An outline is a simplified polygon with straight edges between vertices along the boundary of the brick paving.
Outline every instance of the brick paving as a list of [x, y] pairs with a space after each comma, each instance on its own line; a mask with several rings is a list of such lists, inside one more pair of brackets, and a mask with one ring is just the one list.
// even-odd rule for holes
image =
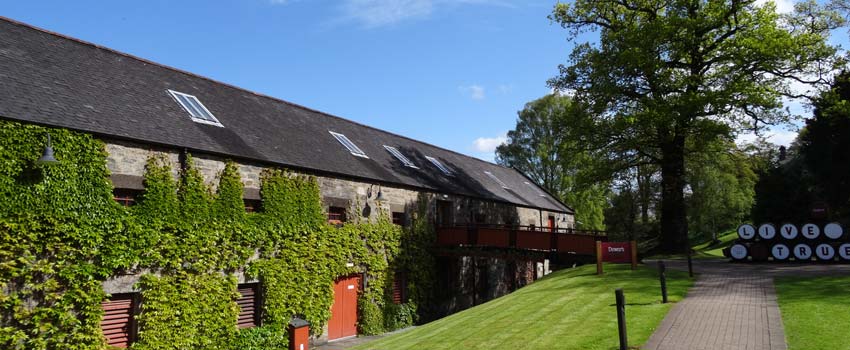
[[[787, 350], [781, 317], [773, 281], [774, 276], [791, 275], [821, 275], [850, 274], [850, 265], [811, 264], [807, 265], [753, 264], [735, 264], [719, 261], [695, 261], [695, 271], [700, 274], [697, 282], [682, 301], [676, 304], [643, 348], [649, 350]], [[668, 267], [681, 269], [686, 268], [683, 262], [668, 262]]]

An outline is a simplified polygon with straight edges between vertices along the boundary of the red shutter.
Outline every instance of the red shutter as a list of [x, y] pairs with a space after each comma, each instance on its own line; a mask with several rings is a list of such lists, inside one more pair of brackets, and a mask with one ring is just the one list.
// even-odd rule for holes
[[107, 345], [123, 348], [127, 348], [133, 340], [133, 319], [135, 304], [135, 295], [131, 294], [125, 294], [121, 295], [115, 295], [111, 298], [102, 302], [104, 313], [101, 325], [103, 333], [107, 340]]
[[401, 304], [405, 302], [406, 296], [405, 297], [406, 291], [406, 284], [405, 275], [402, 273], [396, 273], [393, 283], [393, 291], [392, 298], [394, 304]]
[[250, 284], [245, 284], [239, 285], [238, 290], [241, 296], [238, 298], [236, 302], [240, 309], [237, 324], [239, 328], [249, 328], [257, 326], [257, 285], [255, 282]]

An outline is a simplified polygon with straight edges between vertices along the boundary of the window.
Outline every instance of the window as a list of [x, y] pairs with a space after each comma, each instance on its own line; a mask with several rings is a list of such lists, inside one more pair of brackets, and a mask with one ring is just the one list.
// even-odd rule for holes
[[401, 212], [392, 212], [392, 223], [400, 226], [405, 226], [406, 217], [405, 213]]
[[257, 199], [243, 199], [245, 210], [248, 213], [261, 212], [262, 210], [262, 201]]
[[339, 142], [352, 154], [356, 156], [366, 158], [370, 158], [362, 150], [344, 135], [342, 134], [331, 131], [328, 132], [337, 139], [338, 143]]
[[135, 316], [138, 310], [138, 293], [127, 293], [125, 294], [115, 294], [102, 302], [102, 306], [104, 313], [101, 322], [101, 328], [109, 346], [121, 348], [128, 348], [136, 338], [136, 326]]
[[537, 192], [540, 197], [546, 197], [545, 193], [538, 187], [535, 185], [531, 183], [526, 181], [527, 182], [523, 182]]
[[449, 176], [454, 176], [453, 172], [444, 165], [438, 160], [434, 157], [426, 156], [426, 159], [429, 161], [442, 172], [446, 175]]
[[121, 205], [125, 207], [129, 207], [135, 205], [137, 200], [142, 191], [140, 190], [131, 189], [115, 188], [113, 191], [113, 199]]
[[190, 115], [193, 121], [200, 123], [224, 127], [204, 105], [200, 102], [198, 98], [192, 95], [187, 94], [171, 90], [167, 90]]
[[251, 328], [259, 325], [258, 318], [259, 302], [258, 283], [247, 283], [238, 285], [237, 290], [240, 296], [236, 301], [240, 311], [237, 320], [237, 324], [238, 328]]
[[484, 171], [485, 174], [496, 182], [504, 189], [509, 189], [509, 187], [502, 181], [490, 172], [488, 171]]
[[331, 206], [328, 210], [328, 222], [331, 224], [340, 224], [346, 221], [346, 212], [345, 208]]
[[403, 163], [405, 166], [418, 169], [418, 167], [398, 150], [397, 148], [385, 145], [384, 144], [384, 148], [390, 153]]

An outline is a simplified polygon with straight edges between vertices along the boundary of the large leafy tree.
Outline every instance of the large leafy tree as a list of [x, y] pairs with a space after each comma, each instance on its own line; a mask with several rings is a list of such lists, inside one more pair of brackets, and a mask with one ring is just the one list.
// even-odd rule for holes
[[691, 191], [687, 199], [689, 212], [688, 219], [690, 235], [704, 239], [710, 237], [716, 240], [718, 231], [733, 228], [742, 222], [748, 217], [754, 202], [755, 187], [758, 177], [754, 170], [751, 157], [733, 143], [729, 141], [720, 141], [708, 146], [705, 153], [695, 155], [687, 160], [687, 178]]
[[568, 97], [556, 93], [545, 96], [529, 103], [519, 112], [515, 129], [508, 132], [508, 141], [497, 148], [496, 159], [498, 163], [515, 168], [527, 175], [540, 185], [576, 210], [576, 220], [579, 228], [590, 229], [604, 229], [603, 210], [606, 204], [607, 186], [606, 181], [590, 181], [590, 173], [594, 170], [593, 157], [585, 150], [580, 149], [579, 145], [586, 141], [588, 131], [592, 128], [592, 120], [583, 107], [575, 103]]
[[684, 191], [686, 182], [685, 159], [689, 154], [702, 152], [705, 145], [739, 129], [786, 122], [790, 116], [781, 109], [783, 96], [797, 96], [789, 82], [824, 84], [835, 63], [837, 50], [825, 42], [830, 30], [840, 24], [841, 18], [820, 8], [813, 2], [798, 4], [796, 14], [787, 16], [778, 15], [772, 2], [759, 7], [754, 0], [577, 0], [569, 4], [558, 3], [550, 18], [570, 31], [571, 38], [585, 40], [584, 32], [598, 32], [598, 41], [579, 42], [573, 50], [568, 64], [560, 67], [560, 75], [549, 81], [554, 88], [574, 91], [577, 99], [594, 107], [599, 125], [599, 139], [606, 140], [605, 146], [628, 156], [620, 161], [634, 164], [644, 162], [656, 164], [661, 170], [661, 248], [670, 251], [683, 248], [687, 230], [686, 209]]
[[838, 76], [831, 90], [824, 93], [814, 103], [815, 108], [813, 118], [808, 120], [805, 128], [798, 137], [800, 144], [800, 152], [803, 156], [819, 191], [814, 195], [829, 204], [834, 217], [846, 220], [850, 217], [850, 73], [845, 73]]

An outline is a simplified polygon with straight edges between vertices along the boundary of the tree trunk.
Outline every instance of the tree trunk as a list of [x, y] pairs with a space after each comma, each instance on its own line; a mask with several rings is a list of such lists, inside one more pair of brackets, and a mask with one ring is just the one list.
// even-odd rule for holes
[[675, 137], [674, 140], [662, 146], [661, 177], [661, 248], [664, 253], [681, 253], [686, 251], [687, 237], [687, 225], [684, 195], [685, 178], [684, 137]]

